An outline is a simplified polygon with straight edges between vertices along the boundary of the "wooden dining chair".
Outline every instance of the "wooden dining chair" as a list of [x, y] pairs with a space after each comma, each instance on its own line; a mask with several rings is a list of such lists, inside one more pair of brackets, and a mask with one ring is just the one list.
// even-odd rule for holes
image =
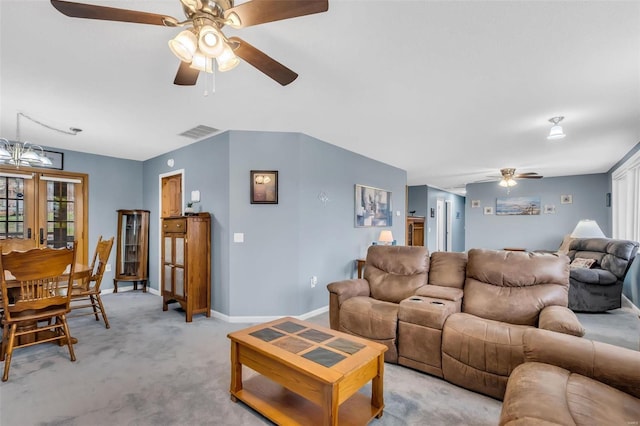
[[[0, 356], [4, 363], [4, 373], [1, 381], [7, 381], [13, 352], [17, 348], [30, 346], [41, 343], [57, 341], [68, 346], [71, 362], [76, 359], [66, 317], [70, 309], [70, 290], [74, 271], [76, 252], [76, 242], [73, 247], [57, 249], [49, 248], [37, 248], [26, 251], [15, 251], [7, 253], [0, 253], [0, 284], [5, 315], [3, 322], [3, 335]], [[43, 321], [47, 324], [40, 325]]]
[[73, 311], [92, 308], [92, 312], [72, 313], [69, 317], [88, 315], [95, 315], [96, 321], [99, 321], [99, 314], [102, 315], [106, 329], [110, 328], [108, 320], [100, 295], [100, 287], [107, 263], [114, 241], [114, 237], [104, 241], [100, 235], [91, 264], [91, 275], [73, 284], [71, 294], [71, 310]]

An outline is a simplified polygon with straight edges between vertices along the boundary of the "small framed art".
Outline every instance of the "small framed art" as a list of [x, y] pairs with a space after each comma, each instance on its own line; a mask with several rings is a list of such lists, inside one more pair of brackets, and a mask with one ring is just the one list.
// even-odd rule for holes
[[471, 200], [471, 208], [479, 208], [481, 204], [480, 205], [480, 200]]
[[547, 214], [554, 214], [556, 213], [556, 209], [555, 205], [544, 205], [544, 213]]
[[252, 170], [250, 172], [250, 200], [251, 204], [278, 204], [278, 171]]
[[483, 211], [485, 215], [492, 215], [494, 214], [494, 210], [493, 207], [489, 206], [485, 206]]
[[572, 195], [564, 194], [566, 195], [561, 195], [561, 204], [572, 204]]

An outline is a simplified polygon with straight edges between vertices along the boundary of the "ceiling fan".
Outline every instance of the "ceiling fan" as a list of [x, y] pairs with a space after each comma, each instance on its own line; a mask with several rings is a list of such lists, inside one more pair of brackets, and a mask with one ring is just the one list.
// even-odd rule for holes
[[544, 177], [535, 172], [530, 172], [518, 174], [515, 174], [515, 168], [504, 168], [499, 170], [502, 177], [498, 185], [508, 188], [517, 185], [516, 179], [540, 179]]
[[238, 65], [239, 57], [283, 86], [288, 85], [299, 75], [237, 36], [228, 38], [220, 30], [226, 25], [239, 28], [328, 11], [328, 0], [251, 0], [234, 7], [234, 0], [180, 0], [186, 17], [184, 21], [168, 16], [145, 12], [57, 0], [51, 0], [51, 4], [64, 15], [71, 17], [147, 24], [171, 27], [186, 27], [175, 38], [169, 41], [169, 46], [172, 51], [181, 61], [173, 84], [180, 85], [195, 85], [201, 71], [212, 73], [216, 61], [220, 72], [227, 71]]

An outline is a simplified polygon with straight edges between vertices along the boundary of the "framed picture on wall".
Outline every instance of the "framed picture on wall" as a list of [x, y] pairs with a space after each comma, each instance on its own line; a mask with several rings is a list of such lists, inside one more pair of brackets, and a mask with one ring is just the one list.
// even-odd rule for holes
[[250, 172], [250, 200], [251, 204], [278, 204], [278, 171], [252, 170]]
[[554, 214], [556, 213], [556, 209], [555, 205], [545, 205], [544, 208], [544, 213], [547, 214]]
[[385, 227], [392, 226], [392, 215], [391, 192], [386, 190], [357, 184], [355, 186], [355, 227]]
[[484, 211], [483, 209], [485, 215], [492, 215], [494, 214], [494, 210], [493, 207], [488, 206], [484, 207]]
[[481, 204], [480, 205], [480, 200], [471, 200], [471, 208], [479, 208]]
[[568, 195], [569, 194], [565, 195], [561, 195], [561, 204], [572, 204], [572, 195]]
[[541, 202], [540, 197], [511, 197], [509, 198], [498, 198], [496, 204], [496, 215], [540, 215], [541, 209]]

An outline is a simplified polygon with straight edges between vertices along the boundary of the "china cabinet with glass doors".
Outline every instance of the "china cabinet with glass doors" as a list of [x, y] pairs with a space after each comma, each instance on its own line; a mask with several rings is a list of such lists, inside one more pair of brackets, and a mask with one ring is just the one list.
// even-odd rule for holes
[[3, 253], [13, 250], [24, 250], [37, 247], [46, 247], [59, 248], [71, 245], [74, 241], [78, 242], [76, 259], [77, 263], [86, 264], [88, 251], [85, 232], [88, 228], [88, 197], [87, 192], [88, 176], [84, 174], [50, 170], [45, 171], [26, 167], [18, 168], [1, 166], [0, 171], [0, 245]]
[[163, 311], [167, 311], [169, 303], [178, 302], [186, 313], [186, 322], [192, 322], [193, 314], [203, 313], [210, 318], [211, 302], [211, 258], [210, 254], [211, 226], [211, 218], [209, 213], [200, 213], [192, 216], [171, 217], [162, 219], [162, 283]]
[[146, 292], [148, 279], [148, 242], [149, 216], [150, 212], [146, 210], [118, 210], [118, 234], [116, 250], [116, 268], [114, 280], [114, 293], [118, 293], [118, 281], [133, 282], [133, 289], [137, 291], [137, 284], [140, 282], [143, 286], [143, 292]]

